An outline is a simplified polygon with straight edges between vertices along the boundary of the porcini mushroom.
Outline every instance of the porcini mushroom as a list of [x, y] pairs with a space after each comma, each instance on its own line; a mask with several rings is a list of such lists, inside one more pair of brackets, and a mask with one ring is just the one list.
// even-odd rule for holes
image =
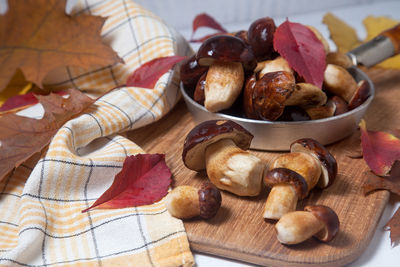
[[350, 100], [348, 104], [348, 109], [351, 110], [359, 106], [369, 97], [371, 92], [370, 87], [367, 81], [365, 80], [360, 80], [362, 81], [358, 82], [356, 91], [355, 92]]
[[234, 102], [239, 95], [243, 86], [244, 80], [244, 71], [250, 71], [254, 69], [256, 65], [256, 60], [254, 54], [248, 47], [243, 40], [237, 37], [229, 35], [219, 35], [210, 38], [203, 42], [197, 53], [197, 61], [200, 66], [209, 66], [207, 73], [205, 86], [204, 90], [205, 96], [204, 104], [205, 108], [211, 112], [217, 112], [221, 110], [229, 108]]
[[273, 19], [269, 17], [265, 17], [256, 20], [251, 24], [247, 32], [247, 40], [253, 51], [258, 60], [262, 60], [269, 56], [273, 50], [273, 39], [276, 28], [276, 26]]
[[318, 181], [317, 186], [321, 188], [324, 188], [332, 184], [337, 175], [338, 169], [336, 160], [334, 157], [325, 147], [315, 140], [310, 138], [304, 138], [296, 141], [291, 144], [290, 149], [291, 152], [299, 152], [308, 153], [314, 157], [320, 162], [321, 170], [321, 176]]
[[295, 88], [291, 94], [286, 101], [284, 105], [294, 106], [311, 107], [320, 106], [324, 105], [327, 101], [327, 97], [325, 93], [321, 89], [314, 85], [309, 83], [297, 83]]
[[185, 185], [179, 186], [170, 191], [165, 198], [165, 204], [167, 209], [172, 216], [177, 218], [184, 219], [192, 218], [198, 216], [199, 216], [205, 219], [209, 219], [215, 216], [221, 205], [222, 198], [219, 190], [215, 186], [210, 183], [203, 183], [200, 189], [198, 190], [194, 187]]
[[341, 97], [348, 102], [350, 101], [354, 94], [357, 88], [357, 83], [348, 71], [344, 68], [337, 65], [327, 64], [324, 74], [324, 82], [323, 84], [325, 89], [333, 94]]
[[185, 88], [191, 89], [195, 86], [201, 76], [208, 70], [208, 66], [200, 66], [197, 62], [196, 55], [194, 55], [189, 58], [185, 60], [182, 64], [180, 68], [180, 78]]
[[186, 167], [193, 170], [198, 171], [205, 169], [210, 180], [217, 188], [225, 190], [241, 196], [254, 196], [259, 194], [261, 190], [264, 165], [262, 161], [257, 157], [246, 151], [249, 148], [253, 135], [238, 124], [232, 121], [226, 120], [213, 120], [203, 122], [192, 129], [187, 136], [184, 145], [182, 156], [183, 161]]
[[260, 78], [266, 74], [266, 73], [280, 71], [284, 71], [289, 72], [293, 74], [293, 70], [290, 68], [289, 63], [282, 57], [280, 56], [276, 58], [275, 59], [258, 62], [254, 72], [258, 73], [258, 78]]
[[[304, 198], [308, 193], [317, 183], [321, 175], [321, 167], [319, 161], [309, 154], [300, 152], [294, 152], [280, 155], [272, 162], [270, 171], [265, 174], [264, 181], [266, 185], [272, 187], [265, 204], [263, 217], [269, 219], [278, 219], [287, 213], [295, 210], [298, 199]], [[299, 195], [299, 190], [296, 190], [292, 183], [287, 183], [289, 177], [296, 177], [297, 183], [305, 183], [306, 187], [306, 192]], [[277, 180], [277, 171], [280, 176], [288, 176], [288, 177]], [[283, 170], [288, 170], [284, 172]]]
[[285, 214], [276, 224], [275, 227], [277, 234], [278, 241], [284, 244], [298, 244], [312, 237], [313, 236], [323, 242], [329, 242], [335, 237], [339, 230], [340, 224], [337, 214], [329, 207], [321, 205], [309, 205], [304, 208], [304, 211], [296, 211]]

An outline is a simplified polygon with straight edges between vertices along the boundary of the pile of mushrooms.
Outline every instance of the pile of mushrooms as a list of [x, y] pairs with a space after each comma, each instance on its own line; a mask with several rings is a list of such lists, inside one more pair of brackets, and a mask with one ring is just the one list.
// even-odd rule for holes
[[258, 196], [262, 191], [264, 182], [266, 186], [271, 187], [264, 209], [263, 218], [271, 220], [279, 220], [275, 226], [278, 239], [282, 244], [297, 244], [313, 236], [325, 242], [329, 241], [337, 234], [339, 227], [339, 220], [335, 212], [328, 207], [319, 205], [313, 206], [306, 206], [304, 211], [296, 211], [297, 201], [306, 197], [315, 186], [325, 188], [332, 184], [337, 174], [337, 163], [334, 157], [326, 148], [316, 141], [308, 138], [300, 139], [292, 143], [290, 147], [290, 153], [280, 155], [272, 162], [268, 172], [264, 162], [259, 158], [248, 151], [253, 135], [237, 123], [229, 120], [210, 120], [197, 125], [187, 135], [183, 146], [182, 159], [185, 166], [193, 171], [201, 171], [205, 169], [210, 182], [205, 183], [200, 190], [190, 186], [179, 186], [170, 191], [165, 200], [167, 209], [172, 216], [183, 219], [192, 218], [198, 216], [205, 219], [209, 219], [215, 216], [221, 205], [222, 200], [220, 190], [224, 190], [239, 196]]
[[181, 80], [186, 90], [192, 93], [193, 99], [205, 107], [209, 112], [218, 112], [222, 111], [229, 114], [227, 110], [233, 106], [241, 106], [239, 113], [245, 118], [264, 120], [296, 121], [321, 119], [342, 114], [359, 106], [370, 96], [370, 89], [368, 83], [364, 80], [357, 83], [347, 70], [348, 64], [339, 60], [339, 55], [329, 52], [329, 44], [315, 28], [308, 26], [324, 46], [327, 57], [327, 63], [322, 90], [313, 84], [307, 83], [289, 66], [288, 62], [273, 49], [272, 41], [276, 27], [273, 19], [266, 17], [257, 20], [252, 23], [247, 31], [241, 31], [230, 34], [214, 36], [204, 41], [196, 53], [181, 65]]

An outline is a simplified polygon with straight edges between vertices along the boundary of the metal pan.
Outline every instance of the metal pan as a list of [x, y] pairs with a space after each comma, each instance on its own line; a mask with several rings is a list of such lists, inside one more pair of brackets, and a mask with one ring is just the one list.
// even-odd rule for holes
[[206, 120], [215, 119], [227, 119], [235, 121], [251, 132], [254, 136], [251, 146], [252, 149], [266, 150], [271, 151], [284, 151], [288, 150], [291, 143], [298, 139], [307, 137], [315, 139], [325, 146], [340, 140], [350, 135], [356, 130], [361, 119], [375, 96], [375, 89], [373, 84], [366, 74], [356, 67], [357, 65], [372, 66], [385, 59], [400, 53], [400, 24], [382, 33], [372, 40], [358, 47], [344, 55], [346, 61], [349, 61], [349, 65], [354, 65], [347, 69], [357, 82], [361, 80], [366, 80], [370, 86], [371, 94], [369, 98], [360, 106], [350, 111], [340, 115], [328, 118], [316, 120], [292, 122], [268, 121], [256, 120], [239, 117], [221, 113], [212, 113], [206, 110], [204, 107], [193, 100], [181, 84], [181, 91], [186, 104], [194, 119], [198, 123]]
[[228, 119], [236, 122], [252, 133], [254, 138], [251, 144], [252, 149], [272, 151], [283, 151], [288, 150], [291, 143], [298, 139], [307, 137], [315, 139], [324, 145], [330, 144], [340, 140], [352, 134], [357, 128], [358, 124], [375, 96], [375, 90], [373, 84], [367, 75], [359, 69], [354, 66], [347, 70], [350, 72], [357, 82], [361, 80], [366, 80], [371, 88], [371, 95], [362, 105], [344, 114], [328, 118], [316, 120], [293, 122], [267, 121], [258, 120], [243, 118], [221, 113], [212, 113], [206, 110], [204, 107], [193, 100], [181, 84], [181, 90], [184, 100], [196, 123], [199, 123], [207, 120], [216, 119]]

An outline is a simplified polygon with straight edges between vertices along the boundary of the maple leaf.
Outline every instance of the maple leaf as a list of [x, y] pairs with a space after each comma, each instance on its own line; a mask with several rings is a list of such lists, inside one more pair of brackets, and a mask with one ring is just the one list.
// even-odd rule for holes
[[367, 130], [365, 121], [361, 120], [359, 125], [361, 134], [361, 145], [362, 149], [363, 157], [365, 161], [371, 170], [376, 174], [380, 176], [384, 176], [388, 174], [391, 169], [393, 164], [396, 160], [400, 160], [400, 139], [393, 135], [385, 132], [377, 131], [371, 131]]
[[[197, 15], [194, 19], [192, 23], [192, 34], [190, 42], [202, 42], [207, 39], [213, 36], [225, 33], [227, 33], [227, 30], [223, 27], [222, 27], [220, 23], [215, 20], [214, 18], [209, 15], [205, 13], [202, 13]], [[217, 33], [211, 34], [198, 39], [193, 39], [193, 37], [198, 28], [200, 28], [201, 27], [205, 27], [213, 29], [217, 31]]]
[[17, 69], [21, 70], [27, 80], [41, 87], [43, 79], [49, 71], [62, 66], [76, 66], [86, 69], [93, 65], [104, 66], [123, 61], [110, 47], [103, 43], [100, 35], [101, 29], [106, 19], [98, 16], [82, 15], [73, 17], [65, 14], [65, 6], [66, 0], [14, 0], [9, 2], [9, 11], [0, 17], [0, 91], [4, 89]]
[[322, 86], [324, 73], [326, 66], [324, 45], [321, 42], [309, 28], [299, 23], [292, 23], [287, 20], [278, 27], [275, 32], [273, 41], [274, 49], [280, 53], [280, 55], [286, 59], [291, 67], [304, 78], [306, 82], [313, 84], [321, 88]]
[[129, 156], [124, 161], [122, 170], [116, 175], [112, 184], [95, 202], [92, 206], [82, 211], [85, 212], [95, 207], [110, 209], [117, 208], [133, 207], [152, 204], [161, 199], [167, 194], [171, 181], [171, 172], [165, 162], [165, 155], [161, 154], [139, 154], [135, 155]]
[[182, 61], [187, 58], [184, 56], [168, 56], [166, 57], [162, 57], [156, 58], [142, 65], [138, 68], [128, 77], [127, 81], [126, 86], [133, 86], [146, 88], [153, 89], [155, 85], [159, 78], [176, 64]]
[[343, 21], [331, 13], [329, 12], [324, 15], [323, 19], [323, 23], [327, 25], [330, 33], [330, 37], [336, 45], [338, 52], [345, 53], [356, 47], [360, 45], [361, 43], [354, 28], [353, 28]]
[[61, 126], [70, 119], [78, 115], [95, 101], [79, 91], [73, 89], [69, 89], [64, 92], [70, 96], [67, 98], [52, 93], [46, 96], [36, 95], [39, 101], [42, 105], [45, 111], [42, 119], [39, 120], [20, 116], [10, 113], [0, 116], [0, 181], [11, 170], [19, 165], [31, 156], [45, 147], [51, 140], [54, 135]]

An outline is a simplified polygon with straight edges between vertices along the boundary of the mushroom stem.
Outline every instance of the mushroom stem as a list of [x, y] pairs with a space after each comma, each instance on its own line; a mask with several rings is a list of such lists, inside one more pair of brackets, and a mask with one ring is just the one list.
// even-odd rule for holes
[[273, 187], [269, 194], [266, 202], [264, 208], [264, 212], [263, 217], [270, 219], [277, 219], [281, 218], [285, 214], [295, 210], [297, 205], [298, 197], [297, 193], [292, 185], [286, 184], [279, 184], [274, 186]]
[[297, 211], [288, 213], [281, 217], [279, 221], [276, 223], [275, 228], [277, 232], [277, 237], [280, 242], [286, 244], [296, 244], [304, 241], [308, 239], [319, 232], [324, 229], [324, 223], [315, 217], [311, 212], [303, 211]]
[[211, 112], [217, 112], [221, 110], [229, 108], [233, 104], [240, 93], [243, 86], [244, 80], [244, 72], [242, 64], [239, 62], [224, 62], [216, 60], [209, 68], [206, 78], [204, 91], [205, 95], [205, 99], [204, 104], [205, 108]]
[[259, 158], [241, 149], [230, 139], [223, 139], [208, 146], [207, 145], [205, 157], [207, 174], [210, 180], [217, 188], [225, 190], [241, 196], [255, 196], [259, 194], [261, 190], [261, 183], [264, 170], [264, 164]]

